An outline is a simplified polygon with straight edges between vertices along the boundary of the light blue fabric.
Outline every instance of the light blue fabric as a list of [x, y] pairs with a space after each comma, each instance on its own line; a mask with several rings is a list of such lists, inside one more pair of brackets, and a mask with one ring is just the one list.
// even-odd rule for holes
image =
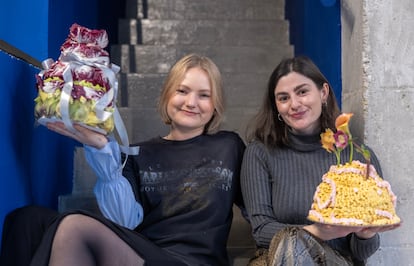
[[85, 151], [85, 156], [87, 161], [98, 177], [94, 190], [95, 195], [100, 209], [102, 213], [105, 217], [118, 224], [128, 228], [133, 229], [139, 225], [143, 219], [143, 209], [140, 203], [136, 201], [134, 193], [128, 180], [122, 176], [122, 172], [121, 155], [119, 145], [115, 140], [110, 140], [106, 146], [101, 149], [97, 149], [88, 145], [84, 145]]

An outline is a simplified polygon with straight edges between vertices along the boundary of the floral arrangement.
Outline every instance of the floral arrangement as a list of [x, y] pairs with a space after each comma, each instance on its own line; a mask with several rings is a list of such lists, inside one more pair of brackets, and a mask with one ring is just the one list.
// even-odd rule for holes
[[[334, 132], [330, 129], [326, 129], [325, 132], [321, 133], [321, 139], [322, 147], [329, 152], [334, 152], [336, 156], [337, 160], [337, 165], [340, 166], [340, 157], [341, 151], [345, 149], [349, 145], [351, 150], [350, 152], [349, 163], [353, 162], [353, 156], [354, 148], [362, 154], [367, 163], [367, 169], [369, 169], [370, 161], [370, 152], [362, 144], [361, 146], [357, 145], [352, 137], [351, 133], [349, 129], [349, 122], [354, 113], [343, 113], [337, 117], [335, 122], [336, 132]], [[368, 170], [367, 173], [368, 176]]]
[[80, 123], [104, 134], [112, 132], [115, 126], [114, 120], [115, 102], [118, 88], [118, 84], [116, 75], [120, 68], [110, 62], [109, 54], [105, 49], [108, 43], [108, 37], [105, 30], [88, 29], [75, 23], [70, 28], [69, 35], [61, 47], [61, 54], [58, 60], [47, 59], [43, 63], [45, 69], [36, 75], [36, 87], [39, 95], [35, 98], [35, 117], [41, 125], [51, 120], [62, 120], [68, 128], [72, 128], [72, 122]]

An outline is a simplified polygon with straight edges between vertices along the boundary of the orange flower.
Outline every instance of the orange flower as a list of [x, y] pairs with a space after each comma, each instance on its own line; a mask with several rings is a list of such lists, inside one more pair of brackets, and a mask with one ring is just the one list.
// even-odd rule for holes
[[329, 152], [335, 151], [334, 144], [335, 144], [335, 140], [333, 131], [330, 129], [326, 129], [325, 132], [320, 134], [321, 138], [322, 147]]
[[337, 117], [335, 123], [335, 125], [338, 131], [340, 131], [339, 130], [344, 132], [350, 136], [349, 123], [350, 119], [353, 115], [353, 113], [343, 113]]
[[349, 122], [354, 113], [342, 113], [337, 117], [335, 123], [336, 131], [335, 135], [331, 129], [326, 129], [325, 132], [320, 134], [322, 146], [326, 151], [335, 153], [337, 160], [337, 165], [340, 165], [340, 152], [344, 149], [349, 145], [350, 150], [349, 159], [350, 164], [353, 160], [354, 146], [358, 149], [356, 150], [361, 153], [367, 161], [368, 166], [370, 162], [370, 154], [369, 150], [362, 145], [360, 146], [354, 143], [352, 136], [349, 129]]

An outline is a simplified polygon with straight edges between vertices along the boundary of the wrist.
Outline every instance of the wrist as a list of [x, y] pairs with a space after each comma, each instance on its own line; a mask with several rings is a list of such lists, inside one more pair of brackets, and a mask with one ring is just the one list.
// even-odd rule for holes
[[99, 149], [101, 149], [105, 147], [109, 141], [109, 140], [106, 135], [101, 135], [99, 136], [98, 136], [97, 140], [97, 144], [96, 148]]
[[312, 225], [306, 225], [301, 228], [306, 231], [313, 236], [323, 241], [329, 240], [327, 238], [319, 228], [319, 227], [314, 224], [310, 224]]

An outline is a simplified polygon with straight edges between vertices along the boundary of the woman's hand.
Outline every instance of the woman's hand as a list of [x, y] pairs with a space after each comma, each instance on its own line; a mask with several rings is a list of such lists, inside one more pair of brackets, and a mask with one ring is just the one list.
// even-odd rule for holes
[[72, 138], [85, 145], [88, 145], [100, 149], [104, 147], [108, 142], [108, 140], [105, 135], [102, 134], [81, 126], [76, 124], [72, 125], [76, 131], [74, 131], [67, 129], [63, 122], [50, 122], [46, 124], [48, 129], [65, 136]]
[[338, 238], [343, 237], [351, 233], [355, 232], [356, 228], [355, 227], [345, 226], [338, 226], [325, 224], [315, 223], [313, 224], [304, 226], [303, 229], [322, 240], [325, 241]]
[[368, 239], [374, 237], [376, 233], [383, 232], [391, 230], [398, 228], [400, 224], [395, 225], [375, 226], [371, 227], [355, 226], [332, 225], [316, 223], [315, 224], [304, 226], [303, 229], [307, 231], [313, 235], [325, 241], [342, 237], [344, 237], [351, 233], [355, 233], [358, 237], [364, 239]]
[[401, 223], [394, 225], [390, 225], [371, 227], [367, 227], [355, 233], [358, 237], [358, 238], [367, 239], [372, 238], [377, 233], [393, 230], [401, 226]]

